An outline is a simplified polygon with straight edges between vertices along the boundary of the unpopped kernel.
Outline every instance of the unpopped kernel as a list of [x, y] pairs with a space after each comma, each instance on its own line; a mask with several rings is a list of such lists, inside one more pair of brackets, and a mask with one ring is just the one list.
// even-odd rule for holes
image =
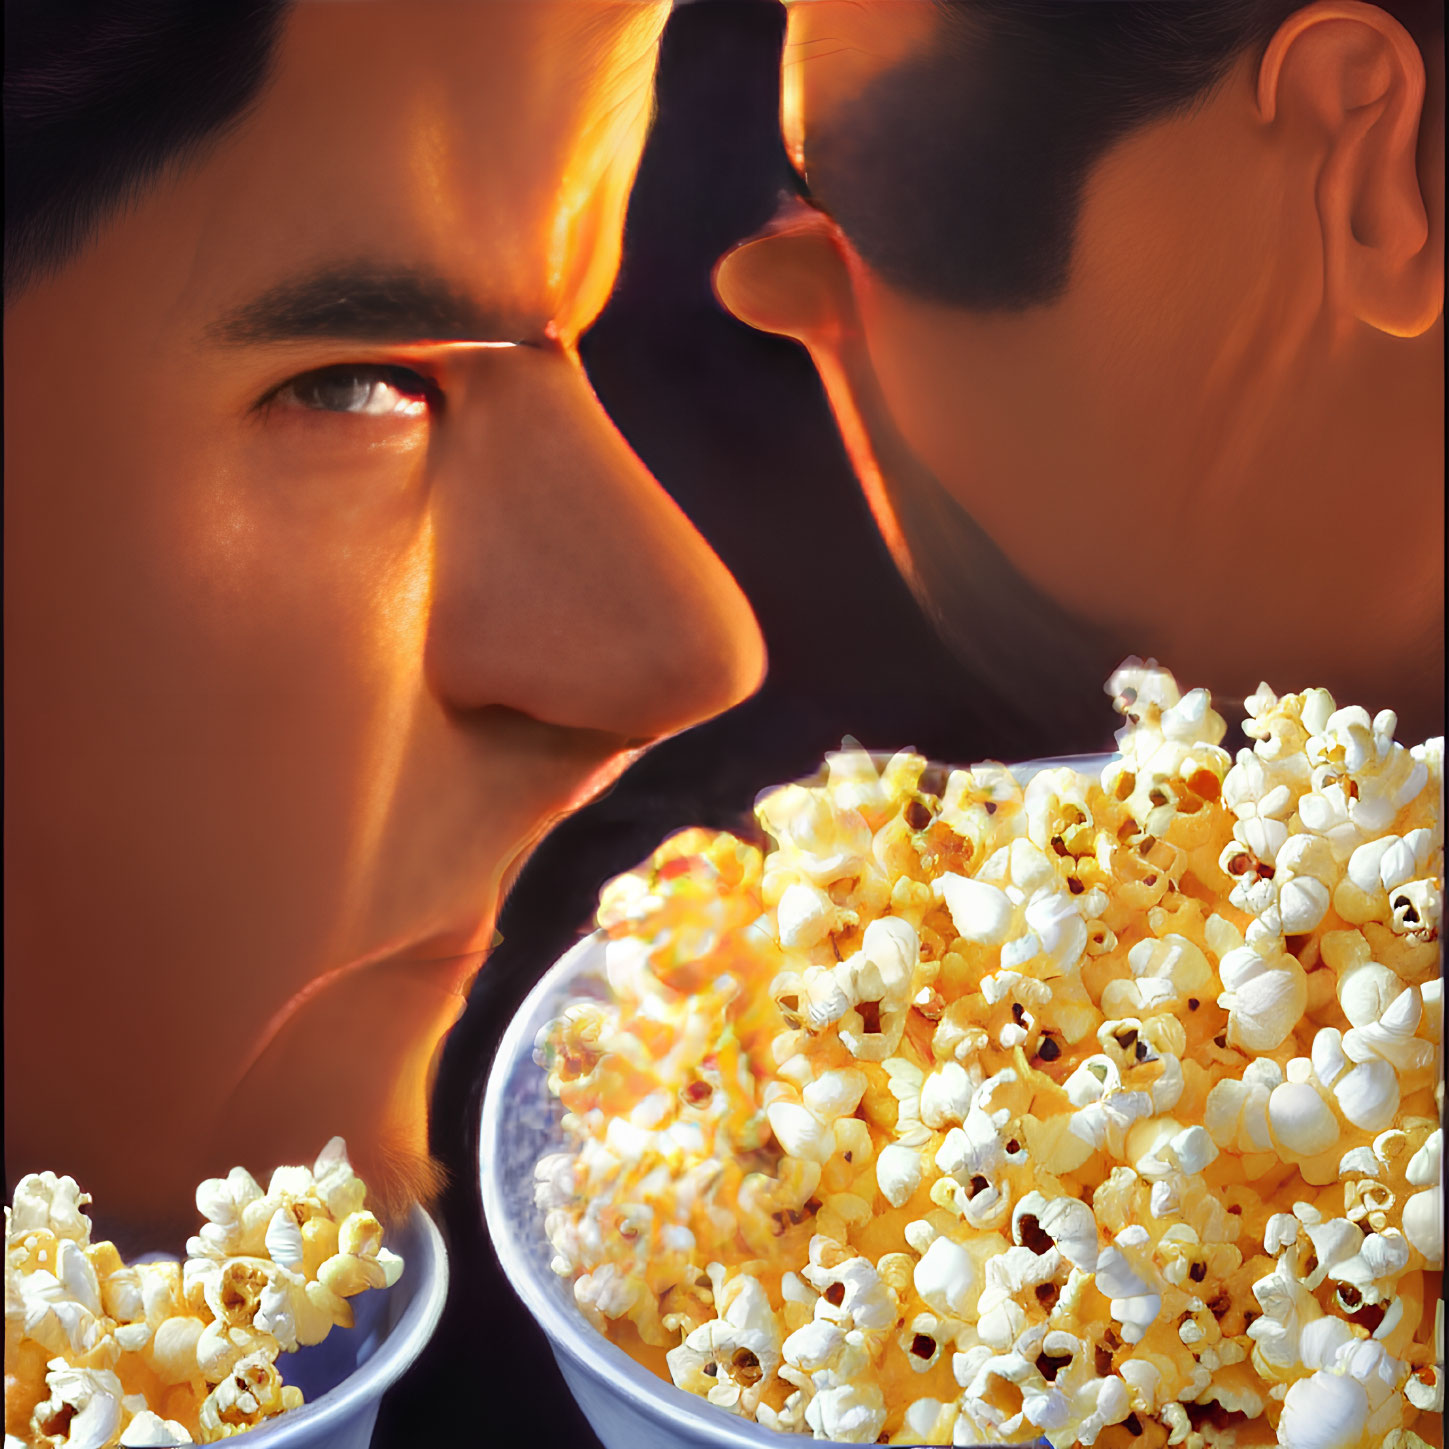
[[769, 791], [755, 810], [772, 849], [703, 829], [682, 832], [604, 890], [598, 915], [611, 1000], [574, 1002], [536, 1040], [571, 1146], [537, 1165], [537, 1196], [558, 1271], [590, 1321], [663, 1377], [764, 1426], [849, 1442], [1188, 1446], [1281, 1444], [1290, 1449], [1414, 1449], [1439, 1440], [1442, 1405], [1442, 740], [1405, 749], [1392, 714], [1340, 708], [1324, 689], [1279, 698], [1264, 684], [1247, 703], [1250, 749], [1223, 751], [1224, 725], [1203, 689], [1183, 695], [1167, 671], [1130, 659], [1107, 685], [1121, 715], [1120, 754], [1097, 775], [1047, 768], [1023, 786], [1000, 764], [941, 772], [907, 751], [879, 767], [859, 748], [828, 756], [823, 780]]
[[351, 1169], [342, 1138], [333, 1138], [312, 1166], [276, 1169], [265, 1191], [243, 1167], [199, 1185], [195, 1202], [206, 1223], [187, 1243], [187, 1260], [125, 1264], [112, 1242], [91, 1242], [88, 1197], [71, 1178], [48, 1172], [22, 1177], [6, 1215], [5, 1399], [7, 1449], [99, 1449], [215, 1442], [243, 1432], [303, 1403], [301, 1390], [285, 1384], [275, 1362], [280, 1354], [322, 1341], [334, 1326], [353, 1326], [350, 1297], [367, 1288], [393, 1285], [404, 1267], [401, 1257], [382, 1246], [382, 1227], [364, 1206], [365, 1186]]

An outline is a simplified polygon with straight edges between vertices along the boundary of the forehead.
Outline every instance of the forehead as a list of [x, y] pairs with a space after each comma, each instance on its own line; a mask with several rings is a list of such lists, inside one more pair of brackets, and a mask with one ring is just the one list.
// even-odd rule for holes
[[931, 42], [939, 18], [934, 0], [787, 0], [787, 28], [782, 60], [782, 132], [796, 167], [804, 169], [809, 129], [828, 122], [859, 98], [875, 78]]
[[149, 243], [172, 253], [177, 279], [171, 304], [185, 312], [214, 308], [318, 264], [357, 257], [433, 270], [518, 316], [521, 328], [553, 317], [586, 233], [595, 236], [599, 204], [622, 203], [647, 126], [658, 37], [668, 13], [668, 0], [303, 0], [290, 9], [264, 91], [246, 118], [202, 159], [136, 207]]

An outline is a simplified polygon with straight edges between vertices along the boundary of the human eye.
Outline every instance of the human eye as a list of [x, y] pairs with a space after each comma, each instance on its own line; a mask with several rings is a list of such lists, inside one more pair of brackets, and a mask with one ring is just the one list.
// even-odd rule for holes
[[435, 381], [414, 370], [397, 365], [348, 363], [319, 368], [293, 378], [274, 390], [263, 401], [263, 406], [380, 419], [408, 419], [424, 417], [441, 406], [442, 394]]

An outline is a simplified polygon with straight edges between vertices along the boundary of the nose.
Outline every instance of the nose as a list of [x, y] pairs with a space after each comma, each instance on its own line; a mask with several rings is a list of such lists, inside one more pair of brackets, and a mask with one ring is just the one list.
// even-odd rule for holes
[[552, 724], [599, 730], [637, 740], [668, 735], [722, 711], [753, 693], [764, 675], [764, 647], [752, 611], [728, 571], [614, 428], [571, 352], [522, 347], [473, 355], [462, 365], [429, 460], [434, 562], [426, 662], [431, 687], [449, 707], [466, 710], [502, 704]]

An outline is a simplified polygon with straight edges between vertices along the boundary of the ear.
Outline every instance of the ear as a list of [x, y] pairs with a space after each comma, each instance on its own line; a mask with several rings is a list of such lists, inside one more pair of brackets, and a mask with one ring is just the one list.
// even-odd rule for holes
[[[1443, 308], [1443, 255], [1442, 114], [1425, 115], [1426, 72], [1419, 48], [1400, 24], [1377, 6], [1352, 0], [1318, 0], [1291, 15], [1271, 38], [1258, 72], [1258, 108], [1264, 121], [1308, 146], [1319, 162], [1314, 198], [1322, 235], [1327, 304], [1341, 322], [1356, 319], [1395, 336], [1418, 336], [1435, 323]], [[1438, 149], [1420, 144], [1421, 124], [1439, 127]]]
[[728, 252], [715, 267], [714, 289], [723, 306], [739, 319], [759, 330], [792, 336], [812, 347], [837, 344], [845, 334], [857, 331], [857, 316], [844, 242], [833, 221], [820, 212], [791, 197], [762, 232]]

